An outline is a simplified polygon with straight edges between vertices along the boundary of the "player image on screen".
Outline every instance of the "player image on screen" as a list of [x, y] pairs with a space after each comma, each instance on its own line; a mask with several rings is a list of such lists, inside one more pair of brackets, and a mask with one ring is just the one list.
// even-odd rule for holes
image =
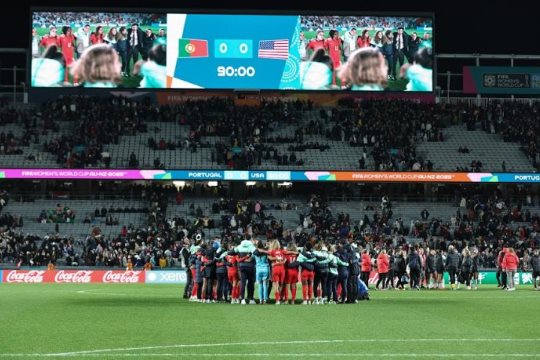
[[[37, 11], [32, 13], [32, 44], [31, 85], [35, 87], [65, 86], [106, 87], [122, 87], [129, 88], [148, 87], [165, 88], [166, 28], [166, 14], [144, 13], [80, 12], [49, 12]], [[73, 72], [83, 55], [90, 47], [105, 44], [117, 54], [121, 68], [119, 74], [91, 82], [82, 79]], [[63, 58], [53, 56], [56, 52], [61, 53]], [[93, 54], [105, 53], [92, 51]], [[58, 46], [57, 50], [49, 49]]]
[[[329, 88], [368, 91], [390, 90], [395, 91], [433, 91], [432, 72], [433, 55], [431, 38], [433, 30], [431, 18], [375, 16], [323, 16], [307, 15], [300, 17], [300, 30], [307, 41], [305, 49], [312, 57], [306, 59], [307, 64], [300, 64], [302, 80], [300, 85], [302, 89], [317, 89], [324, 90]], [[377, 69], [378, 75], [351, 74], [355, 72], [372, 72], [374, 63], [368, 59], [380, 59], [379, 56], [358, 56], [354, 67], [347, 64], [352, 54], [363, 48], [373, 48], [382, 54], [386, 63], [386, 81], [382, 82], [378, 80], [375, 87], [372, 81], [367, 82], [368, 77], [380, 79], [381, 74]], [[331, 59], [332, 83], [323, 81], [327, 76], [327, 71], [318, 64], [323, 58], [322, 54], [317, 54], [317, 49], [323, 49]], [[342, 74], [347, 73], [358, 80], [353, 83], [336, 75], [342, 67], [348, 67], [347, 71], [341, 69]], [[366, 62], [359, 61], [365, 58]], [[315, 81], [318, 85], [314, 86]]]
[[[294, 90], [346, 91], [433, 91], [433, 18], [429, 16], [376, 16], [368, 15], [346, 16], [280, 14], [209, 14], [118, 12], [67, 12], [33, 11], [32, 16], [32, 35], [30, 44], [32, 57], [30, 84], [34, 87], [69, 86], [96, 87], [100, 86], [129, 88]], [[111, 78], [95, 79], [91, 84], [73, 71], [87, 49], [97, 45], [107, 45], [115, 51], [120, 63], [119, 75], [110, 70]], [[358, 57], [356, 52], [363, 49], [373, 49], [376, 53], [364, 51]], [[384, 59], [384, 67], [376, 67], [380, 59]]]

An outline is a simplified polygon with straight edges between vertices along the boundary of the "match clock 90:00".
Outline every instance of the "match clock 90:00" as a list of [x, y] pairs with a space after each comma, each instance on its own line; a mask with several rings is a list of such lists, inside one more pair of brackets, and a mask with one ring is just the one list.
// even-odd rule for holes
[[217, 76], [220, 77], [253, 77], [255, 74], [255, 68], [251, 66], [244, 67], [244, 66], [235, 67], [231, 66], [218, 66], [217, 69]]

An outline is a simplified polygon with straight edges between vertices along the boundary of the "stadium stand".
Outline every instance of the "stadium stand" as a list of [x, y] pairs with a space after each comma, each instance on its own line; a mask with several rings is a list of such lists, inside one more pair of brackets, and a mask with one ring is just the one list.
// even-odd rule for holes
[[[51, 257], [60, 264], [94, 265], [105, 264], [123, 267], [127, 256], [138, 257], [140, 267], [148, 260], [157, 265], [159, 256], [166, 254], [169, 266], [186, 266], [180, 255], [186, 238], [219, 239], [225, 243], [247, 236], [265, 240], [278, 238], [286, 242], [293, 240], [302, 246], [314, 234], [332, 244], [349, 238], [363, 248], [368, 245], [375, 252], [384, 247], [394, 248], [416, 244], [425, 248], [445, 249], [451, 244], [461, 249], [467, 246], [477, 246], [483, 256], [482, 267], [494, 267], [494, 252], [504, 244], [513, 245], [521, 256], [540, 244], [540, 205], [537, 196], [531, 196], [530, 189], [513, 188], [505, 198], [499, 190], [470, 190], [455, 188], [455, 196], [418, 201], [384, 195], [384, 200], [373, 196], [360, 198], [352, 197], [347, 202], [338, 197], [293, 195], [277, 201], [275, 197], [264, 196], [239, 200], [216, 196], [209, 193], [204, 196], [187, 193], [181, 197], [173, 186], [133, 186], [142, 197], [132, 201], [119, 195], [114, 199], [101, 200], [39, 199], [29, 202], [20, 202], [21, 198], [4, 192], [2, 196], [4, 203], [0, 219], [2, 226], [0, 252], [3, 263], [31, 266], [43, 265]], [[76, 214], [72, 221], [55, 223], [50, 218], [43, 223], [37, 221], [43, 211], [63, 211], [68, 207]], [[108, 215], [114, 220], [114, 225], [107, 225]]]
[[[537, 105], [505, 104], [504, 115], [494, 115], [493, 106], [484, 108], [468, 105], [447, 105], [417, 104], [405, 101], [367, 101], [347, 104], [334, 108], [314, 108], [312, 104], [304, 102], [264, 102], [261, 109], [235, 106], [229, 99], [214, 98], [204, 101], [189, 101], [182, 105], [158, 107], [146, 102], [135, 104], [123, 98], [103, 99], [101, 98], [62, 98], [39, 107], [13, 109], [3, 107], [0, 114], [0, 161], [6, 167], [38, 167], [151, 168], [303, 170], [329, 169], [340, 170], [355, 170], [359, 169], [391, 171], [413, 170], [472, 171], [501, 171], [503, 160], [507, 171], [535, 171], [538, 164], [537, 140], [533, 135], [538, 128], [529, 118], [536, 116]], [[514, 119], [511, 115], [516, 111], [523, 113], [524, 117]], [[468, 153], [459, 152], [460, 148], [468, 148]], [[94, 106], [99, 101], [99, 110]]]

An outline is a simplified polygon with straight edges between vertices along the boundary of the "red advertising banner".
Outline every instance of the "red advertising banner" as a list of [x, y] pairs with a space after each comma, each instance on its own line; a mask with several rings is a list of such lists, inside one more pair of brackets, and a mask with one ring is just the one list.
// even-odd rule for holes
[[4, 270], [4, 282], [9, 283], [145, 283], [145, 271], [101, 270]]
[[468, 176], [468, 173], [447, 173], [425, 172], [347, 172], [343, 171], [341, 172], [336, 172], [336, 181], [356, 181], [360, 182], [365, 181], [401, 182], [471, 182], [471, 180]]

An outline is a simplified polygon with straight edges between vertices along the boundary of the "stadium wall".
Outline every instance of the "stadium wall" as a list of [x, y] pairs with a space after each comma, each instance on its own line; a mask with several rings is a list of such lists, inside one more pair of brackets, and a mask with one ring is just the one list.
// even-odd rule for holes
[[247, 98], [237, 96], [238, 94], [233, 91], [213, 91], [209, 90], [203, 91], [131, 91], [127, 90], [123, 91], [109, 91], [102, 89], [80, 88], [49, 88], [45, 89], [28, 89], [29, 101], [33, 103], [41, 103], [58, 99], [61, 96], [101, 96], [105, 97], [116, 96], [122, 96], [134, 101], [149, 99], [154, 103], [162, 105], [168, 105], [182, 103], [190, 99], [206, 99], [210, 97], [223, 97], [234, 98], [237, 105], [258, 106], [261, 99], [270, 99], [274, 98], [283, 101], [298, 99], [304, 101], [311, 100], [315, 106], [337, 106], [339, 101], [346, 99], [354, 100], [369, 99], [384, 99], [388, 100], [397, 99], [428, 103], [435, 103], [435, 95], [432, 93], [400, 93], [396, 92], [388, 93], [346, 93], [314, 92], [308, 93], [296, 92], [292, 93], [282, 92], [261, 92], [258, 97], [251, 96]]

